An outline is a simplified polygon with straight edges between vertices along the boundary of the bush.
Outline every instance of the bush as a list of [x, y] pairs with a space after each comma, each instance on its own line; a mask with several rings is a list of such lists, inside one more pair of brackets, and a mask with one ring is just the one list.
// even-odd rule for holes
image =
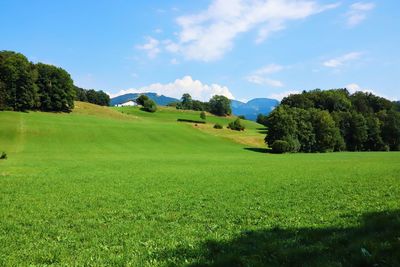
[[203, 110], [200, 114], [200, 118], [204, 120], [206, 120], [206, 114]]
[[245, 120], [246, 119], [244, 115], [239, 115], [238, 118]]
[[290, 149], [290, 144], [288, 142], [281, 140], [276, 140], [272, 145], [272, 153], [280, 154], [289, 152], [291, 148]]
[[157, 110], [157, 106], [155, 102], [153, 100], [149, 99], [144, 101], [142, 110], [153, 113]]
[[230, 123], [229, 122], [228, 128], [232, 130], [241, 131], [243, 131], [245, 128], [240, 119], [241, 118], [237, 118], [236, 120]]
[[221, 124], [217, 123], [216, 123], [213, 128], [216, 129], [223, 129], [223, 126]]
[[4, 152], [2, 152], [0, 156], [0, 159], [7, 159], [7, 154]]

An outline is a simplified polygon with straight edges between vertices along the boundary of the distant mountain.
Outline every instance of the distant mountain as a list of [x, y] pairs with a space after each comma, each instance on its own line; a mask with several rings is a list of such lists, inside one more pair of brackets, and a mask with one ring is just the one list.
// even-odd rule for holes
[[279, 105], [279, 101], [274, 99], [262, 98], [257, 98], [251, 100], [246, 103], [235, 100], [231, 100], [232, 112], [235, 115], [244, 115], [246, 119], [252, 120], [256, 120], [258, 114], [262, 114], [266, 115], [270, 113], [275, 107]]
[[[252, 120], [256, 120], [258, 114], [262, 114], [266, 115], [270, 113], [275, 107], [279, 105], [279, 101], [274, 99], [262, 98], [258, 98], [250, 100], [246, 103], [239, 101], [235, 100], [231, 100], [232, 112], [235, 115], [244, 115], [246, 119]], [[159, 95], [155, 93], [143, 93], [151, 99], [157, 103], [157, 105], [161, 105], [164, 106], [170, 103], [180, 101], [180, 100], [162, 95]], [[135, 100], [142, 93], [131, 93], [129, 94], [122, 95], [111, 99], [111, 105], [113, 106], [127, 102], [131, 100]]]
[[173, 102], [177, 102], [180, 100], [162, 95], [159, 95], [155, 93], [128, 93], [130, 94], [126, 94], [112, 98], [110, 102], [111, 106], [113, 106], [124, 103], [129, 101], [134, 100], [138, 97], [143, 94], [148, 96], [151, 99], [156, 102], [157, 105], [165, 106], [166, 105]]

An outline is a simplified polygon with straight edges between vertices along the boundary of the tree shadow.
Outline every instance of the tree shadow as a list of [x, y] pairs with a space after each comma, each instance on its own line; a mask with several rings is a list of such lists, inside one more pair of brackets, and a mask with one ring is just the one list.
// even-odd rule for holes
[[261, 127], [263, 128], [258, 128], [256, 129], [258, 133], [265, 134], [267, 134], [267, 128], [265, 127]]
[[243, 232], [238, 236], [230, 240], [223, 241], [207, 240], [197, 247], [181, 247], [171, 251], [164, 251], [160, 254], [161, 258], [172, 266], [189, 266], [193, 267], [206, 266], [228, 266], [232, 267], [239, 266], [371, 266], [400, 266], [400, 210], [365, 214], [361, 218], [358, 226], [345, 228], [339, 227], [313, 229], [313, 228], [286, 229], [278, 228]]
[[247, 147], [243, 149], [254, 152], [263, 153], [271, 153], [271, 149], [267, 148], [257, 148]]

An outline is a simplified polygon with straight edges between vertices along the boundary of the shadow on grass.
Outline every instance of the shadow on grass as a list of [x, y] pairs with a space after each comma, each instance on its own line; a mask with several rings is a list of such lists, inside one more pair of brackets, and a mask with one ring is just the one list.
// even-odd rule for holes
[[243, 148], [246, 150], [254, 152], [263, 153], [271, 153], [271, 149], [265, 148]]
[[267, 134], [267, 128], [265, 127], [261, 128], [257, 128], [257, 132], [263, 134]]
[[396, 266], [400, 266], [400, 210], [366, 214], [361, 217], [359, 225], [355, 227], [341, 228], [317, 228], [281, 229], [281, 228], [242, 232], [240, 235], [230, 240], [223, 241], [207, 240], [197, 247], [186, 248], [182, 247], [172, 251], [164, 251], [159, 255], [172, 266], [265, 266]]

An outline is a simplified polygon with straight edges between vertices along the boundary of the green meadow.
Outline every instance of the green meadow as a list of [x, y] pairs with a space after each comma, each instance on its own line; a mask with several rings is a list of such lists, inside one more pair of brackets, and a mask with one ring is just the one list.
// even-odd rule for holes
[[265, 130], [261, 125], [246, 121], [246, 130], [242, 132], [212, 129], [216, 122], [227, 125], [234, 118], [221, 118], [208, 115], [206, 125], [177, 122], [178, 118], [199, 120], [199, 113], [161, 107], [156, 113], [147, 113], [133, 107], [117, 108], [99, 107], [79, 102], [71, 114], [32, 112], [0, 112], [0, 151], [7, 151], [8, 159], [0, 161], [0, 266], [290, 266], [400, 266], [400, 152], [373, 152], [277, 155], [266, 153], [264, 144]]

